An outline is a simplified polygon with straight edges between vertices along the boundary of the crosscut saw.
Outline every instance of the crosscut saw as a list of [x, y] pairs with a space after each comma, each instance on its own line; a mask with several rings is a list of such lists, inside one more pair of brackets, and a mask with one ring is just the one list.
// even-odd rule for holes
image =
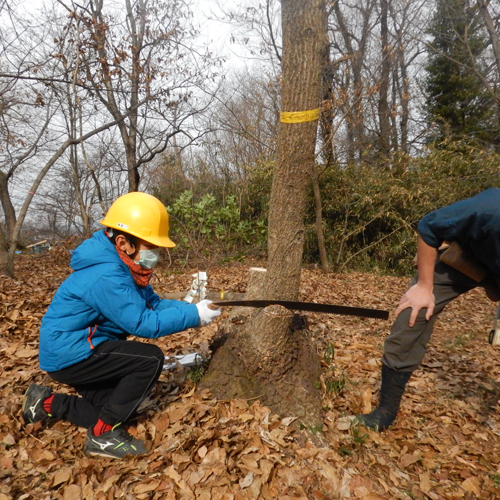
[[390, 312], [382, 310], [356, 307], [320, 303], [293, 301], [271, 300], [220, 300], [214, 301], [209, 306], [226, 307], [230, 306], [262, 308], [274, 305], [279, 305], [291, 310], [295, 310], [335, 314], [374, 318], [387, 320]]

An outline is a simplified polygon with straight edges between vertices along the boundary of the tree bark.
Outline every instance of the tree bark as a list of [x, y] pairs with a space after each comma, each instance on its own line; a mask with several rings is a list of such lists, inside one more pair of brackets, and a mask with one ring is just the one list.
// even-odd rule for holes
[[[317, 120], [300, 123], [280, 123], [277, 148], [277, 156], [272, 185], [268, 232], [268, 272], [266, 294], [271, 298], [286, 300], [296, 300], [298, 295], [304, 238], [304, 218], [306, 209], [307, 191], [310, 185], [314, 162], [314, 153], [316, 142]], [[321, 0], [287, 0], [282, 2], [283, 53], [282, 64], [282, 113], [318, 109], [321, 92], [321, 64], [327, 41], [324, 22], [325, 6]]]
[[314, 199], [315, 205], [316, 233], [320, 258], [321, 268], [323, 272], [327, 273], [331, 271], [331, 268], [326, 248], [323, 226], [321, 190], [319, 184], [319, 174], [317, 165], [313, 165], [313, 169], [312, 182]]
[[375, 4], [375, 0], [359, 9], [362, 16], [362, 25], [358, 27], [359, 36], [350, 32], [338, 1], [334, 2], [333, 10], [344, 42], [349, 71], [346, 77], [343, 90], [346, 94], [351, 96], [345, 103], [346, 112], [345, 112], [347, 131], [347, 163], [358, 163], [363, 159], [367, 146], [367, 141], [365, 127], [365, 113], [363, 107], [363, 96], [366, 90], [363, 82], [362, 73], [365, 55], [370, 33], [370, 17]]
[[[283, 55], [282, 60], [282, 119], [278, 136], [277, 155], [270, 201], [267, 273], [255, 271], [250, 275], [247, 297], [256, 296], [270, 299], [293, 300], [298, 299], [304, 239], [304, 222], [307, 194], [313, 170], [321, 87], [321, 62], [326, 44], [325, 19], [325, 4], [323, 0], [282, 0]], [[307, 324], [304, 319], [279, 306], [271, 306], [250, 312], [236, 310], [221, 330], [221, 346], [215, 351], [210, 367], [200, 386], [209, 388], [217, 398], [258, 398], [279, 414], [297, 416], [299, 423], [308, 428], [321, 426], [321, 396], [317, 384], [320, 373], [320, 361], [308, 335]], [[285, 124], [290, 112], [301, 112], [315, 110], [318, 114], [306, 113], [307, 117]]]
[[389, 118], [390, 114], [388, 101], [389, 77], [391, 67], [390, 58], [390, 50], [388, 38], [388, 0], [380, 0], [381, 16], [381, 33], [382, 53], [381, 74], [379, 90], [379, 99], [378, 106], [380, 134], [380, 153], [382, 165], [389, 166], [390, 142], [390, 125]]
[[16, 223], [16, 216], [15, 209], [12, 203], [8, 190], [8, 182], [9, 178], [8, 175], [1, 171], [0, 172], [0, 201], [4, 212], [5, 222], [5, 241], [8, 246]]
[[[489, 2], [485, 0], [477, 0], [478, 5], [489, 35], [492, 46], [497, 72], [497, 77], [500, 78], [500, 36], [498, 32], [495, 28], [495, 24], [488, 9]], [[498, 87], [496, 87], [496, 91], [491, 92], [494, 99], [495, 99], [497, 107], [497, 114], [498, 120], [500, 123], [500, 91], [498, 91]]]

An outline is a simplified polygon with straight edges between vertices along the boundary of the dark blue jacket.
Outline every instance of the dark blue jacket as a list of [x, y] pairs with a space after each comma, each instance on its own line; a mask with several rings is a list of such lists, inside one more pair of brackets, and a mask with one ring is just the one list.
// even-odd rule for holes
[[56, 371], [72, 365], [89, 357], [94, 347], [107, 340], [125, 339], [129, 334], [147, 338], [157, 338], [200, 325], [197, 306], [183, 302], [160, 299], [153, 291], [151, 286], [143, 287], [137, 286], [128, 268], [120, 258], [115, 248], [103, 231], [99, 231], [79, 246], [72, 255], [71, 266], [74, 271], [61, 285], [57, 291], [42, 321], [40, 332], [39, 357], [40, 367], [47, 372]]
[[466, 253], [474, 257], [493, 273], [500, 276], [500, 188], [490, 188], [473, 197], [436, 210], [425, 216], [419, 223], [418, 231], [423, 240], [432, 247], [437, 248], [445, 241], [450, 242], [455, 241], [459, 243]]

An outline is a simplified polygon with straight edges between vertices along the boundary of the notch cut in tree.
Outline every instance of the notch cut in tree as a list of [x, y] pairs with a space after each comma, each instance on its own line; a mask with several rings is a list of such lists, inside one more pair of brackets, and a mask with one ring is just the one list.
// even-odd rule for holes
[[[326, 26], [325, 5], [323, 0], [282, 0], [282, 31], [283, 35], [281, 117], [271, 195], [268, 234], [268, 270], [254, 270], [250, 273], [245, 299], [298, 300], [304, 241], [304, 221], [308, 191], [313, 169], [321, 83], [321, 63], [326, 45]], [[222, 399], [239, 398], [258, 398], [281, 416], [297, 416], [297, 422], [309, 428], [316, 427], [322, 423], [320, 391], [317, 387], [320, 374], [320, 363], [315, 346], [311, 343], [305, 319], [279, 306], [271, 306], [264, 309], [250, 310], [235, 309], [221, 329], [220, 346], [215, 346], [213, 358], [208, 371], [201, 383], [201, 388], [209, 388], [215, 396]]]

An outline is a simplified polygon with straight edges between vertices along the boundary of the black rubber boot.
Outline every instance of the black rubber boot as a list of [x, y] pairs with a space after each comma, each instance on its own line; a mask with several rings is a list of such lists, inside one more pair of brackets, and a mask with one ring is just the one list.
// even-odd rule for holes
[[404, 372], [392, 370], [382, 363], [382, 382], [380, 394], [380, 401], [378, 406], [374, 411], [369, 414], [357, 416], [361, 424], [378, 431], [387, 429], [394, 421], [398, 412], [402, 396], [404, 392], [407, 383], [411, 376], [412, 372]]

